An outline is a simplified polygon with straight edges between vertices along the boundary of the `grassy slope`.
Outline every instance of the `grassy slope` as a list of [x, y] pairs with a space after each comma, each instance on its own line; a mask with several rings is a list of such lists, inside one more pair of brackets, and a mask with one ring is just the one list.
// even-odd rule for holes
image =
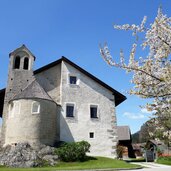
[[134, 165], [126, 163], [127, 162], [112, 159], [108, 158], [100, 157], [96, 157], [98, 158], [93, 158], [90, 160], [83, 162], [60, 162], [57, 166], [53, 167], [34, 168], [30, 168], [26, 169], [22, 168], [23, 169], [15, 168], [4, 168], [2, 167], [1, 166], [0, 171], [47, 171], [64, 170], [78, 170], [91, 169], [95, 169], [112, 168], [134, 168], [139, 167], [138, 165]]

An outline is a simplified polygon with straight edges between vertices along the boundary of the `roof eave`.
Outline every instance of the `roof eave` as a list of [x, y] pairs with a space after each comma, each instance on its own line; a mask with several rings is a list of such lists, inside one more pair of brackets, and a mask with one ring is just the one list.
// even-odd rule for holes
[[38, 69], [34, 71], [34, 74], [42, 73], [41, 72], [46, 70], [57, 65], [58, 64], [59, 64], [63, 61], [68, 63], [77, 69], [82, 72], [86, 75], [88, 76], [97, 82], [104, 87], [112, 92], [113, 92], [113, 94], [115, 97], [115, 106], [117, 106], [127, 99], [126, 96], [125, 96], [114, 89], [99, 79], [88, 72], [74, 63], [65, 57], [63, 55], [61, 58], [53, 62]]
[[62, 56], [61, 60], [62, 60], [68, 63], [73, 66], [77, 69], [82, 72], [86, 75], [88, 76], [100, 84], [104, 87], [111, 91], [115, 97], [115, 106], [117, 106], [121, 103], [127, 99], [126, 96], [125, 96], [114, 89], [99, 79], [88, 72], [71, 61], [66, 58], [67, 57]]
[[33, 55], [34, 61], [36, 59], [35, 55], [27, 48], [25, 44], [22, 45], [22, 46], [9, 53], [9, 57], [13, 54], [18, 50], [22, 48], [25, 48], [31, 55], [32, 57]]
[[56, 61], [53, 62], [38, 69], [34, 71], [34, 74], [37, 74], [50, 68], [56, 66], [56, 65], [61, 63], [63, 61], [69, 63], [69, 64], [85, 74], [86, 75], [88, 76], [97, 82], [104, 87], [112, 92], [113, 92], [113, 94], [115, 97], [115, 106], [117, 106], [127, 99], [126, 96], [125, 96], [114, 89], [99, 79], [88, 72], [74, 63], [65, 57], [63, 55], [61, 58]]

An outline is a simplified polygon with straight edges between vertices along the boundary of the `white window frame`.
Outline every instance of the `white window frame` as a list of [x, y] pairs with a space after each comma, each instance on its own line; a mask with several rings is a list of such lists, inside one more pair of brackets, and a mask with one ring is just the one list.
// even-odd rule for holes
[[[15, 116], [19, 115], [21, 110], [21, 103], [18, 101], [14, 101], [16, 102], [11, 102], [9, 106], [9, 117], [12, 118]], [[17, 106], [17, 105], [18, 105], [19, 106]], [[18, 107], [18, 110], [17, 108]], [[17, 109], [17, 110], [16, 111], [16, 109]]]
[[10, 118], [14, 117], [14, 103], [12, 101], [9, 105], [9, 109], [8, 113], [9, 117]]
[[[76, 111], [76, 107], [75, 103], [71, 102], [67, 102], [65, 105], [65, 117], [68, 118], [72, 118], [70, 119], [75, 118], [76, 114], [75, 115]], [[73, 116], [71, 117], [67, 116], [67, 106], [73, 106], [74, 108], [73, 112]]]
[[[75, 86], [79, 85], [79, 77], [76, 75], [69, 73], [68, 76], [68, 84], [71, 86]], [[71, 84], [70, 81], [70, 77], [76, 77], [76, 84]]]
[[[89, 113], [90, 119], [96, 119], [96, 120], [100, 118], [99, 109], [99, 105], [97, 104], [90, 104], [89, 107]], [[91, 107], [96, 107], [97, 109], [97, 118], [92, 118], [91, 115]]]
[[[36, 101], [34, 101], [33, 103], [32, 101], [31, 113], [34, 114], [39, 114], [40, 112], [40, 103]], [[38, 109], [35, 113], [33, 110], [33, 108], [35, 103], [38, 104]]]
[[[14, 111], [16, 114], [20, 114], [21, 103], [19, 101], [15, 101], [17, 102], [14, 102]], [[18, 105], [19, 106], [17, 106], [17, 105]], [[18, 110], [17, 108], [18, 107]]]

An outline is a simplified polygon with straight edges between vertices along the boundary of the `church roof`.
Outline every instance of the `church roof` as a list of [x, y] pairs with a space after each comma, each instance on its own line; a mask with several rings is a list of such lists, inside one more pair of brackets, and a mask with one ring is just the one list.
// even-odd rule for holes
[[15, 53], [24, 49], [25, 50], [32, 56], [33, 56], [34, 60], [37, 58], [33, 55], [33, 53], [26, 47], [27, 46], [23, 44], [22, 46], [16, 49], [9, 54], [9, 58], [12, 54], [16, 54]]
[[[116, 106], [120, 104], [121, 103], [126, 100], [126, 97], [122, 94], [111, 87], [102, 81], [85, 70], [68, 59], [66, 57], [62, 56], [61, 58], [38, 69], [34, 71], [34, 73], [35, 75], [40, 73], [53, 67], [59, 64], [63, 61], [66, 62], [84, 74], [98, 83], [102, 86], [109, 90], [109, 91], [113, 92], [113, 94], [115, 97], [115, 104]], [[24, 89], [20, 94], [15, 96], [14, 98], [21, 98], [23, 95], [23, 98], [27, 96], [27, 98], [31, 98], [35, 97], [38, 98], [42, 98], [50, 100], [52, 100], [42, 87], [36, 81], [36, 83], [33, 83], [32, 87], [34, 86], [38, 88], [35, 89], [40, 89], [38, 90], [42, 93], [36, 93], [36, 92], [33, 87], [32, 94], [28, 88], [32, 89], [30, 84], [27, 88], [27, 93]], [[0, 90], [0, 96], [4, 97], [5, 89], [1, 89], [3, 90]], [[19, 48], [26, 48], [26, 46], [24, 45]], [[1, 103], [1, 107], [3, 104], [4, 103]], [[1, 98], [3, 102], [4, 99]], [[38, 85], [36, 86], [35, 84], [36, 84]], [[1, 113], [0, 116], [1, 118]]]
[[55, 66], [59, 64], [63, 61], [66, 62], [84, 74], [98, 83], [102, 86], [109, 90], [109, 91], [113, 92], [113, 94], [115, 97], [115, 104], [116, 106], [120, 104], [121, 103], [126, 100], [126, 97], [122, 94], [117, 91], [102, 81], [85, 70], [68, 59], [66, 57], [62, 56], [60, 59], [53, 62], [36, 70], [35, 69], [34, 74], [37, 74], [49, 69], [50, 68]]
[[45, 91], [36, 80], [33, 80], [21, 93], [16, 95], [17, 96], [14, 96], [12, 100], [23, 99], [33, 99], [35, 98], [44, 99], [48, 100], [53, 101], [52, 99]]
[[131, 134], [129, 126], [117, 126], [117, 130], [118, 138], [119, 141], [128, 140], [132, 139], [131, 138]]

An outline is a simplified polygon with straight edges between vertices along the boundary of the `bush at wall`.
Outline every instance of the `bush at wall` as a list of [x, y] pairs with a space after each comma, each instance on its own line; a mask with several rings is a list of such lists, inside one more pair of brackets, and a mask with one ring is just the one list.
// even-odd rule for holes
[[117, 145], [117, 149], [116, 150], [117, 154], [117, 158], [120, 159], [124, 158], [123, 157], [124, 147], [119, 145]]
[[79, 142], [65, 143], [60, 147], [56, 149], [56, 153], [60, 159], [61, 160], [67, 162], [80, 161], [84, 161], [86, 157], [86, 152], [89, 152], [90, 146], [91, 145], [87, 142], [85, 141], [81, 141]]

